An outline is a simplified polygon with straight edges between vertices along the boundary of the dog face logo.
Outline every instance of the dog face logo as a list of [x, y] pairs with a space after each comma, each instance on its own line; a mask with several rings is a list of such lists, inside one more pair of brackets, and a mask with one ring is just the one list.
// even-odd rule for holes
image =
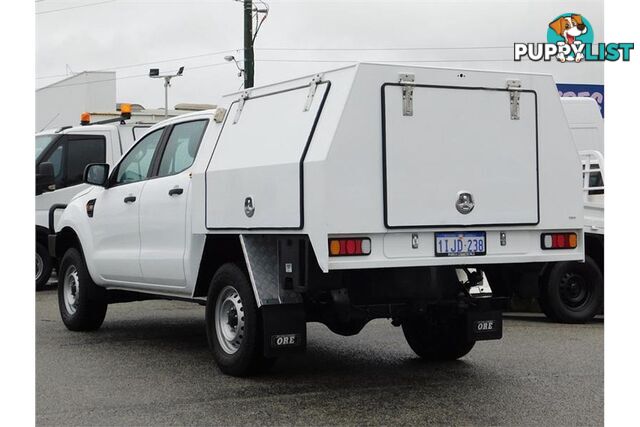
[[455, 205], [458, 212], [464, 215], [469, 214], [474, 208], [475, 204], [473, 200], [473, 196], [468, 192], [459, 192], [457, 200]]
[[[548, 25], [547, 39], [549, 43], [553, 43], [559, 46], [571, 45], [578, 46], [582, 44], [591, 44], [593, 40], [593, 36], [590, 24], [586, 18], [579, 14], [572, 13], [559, 16]], [[577, 53], [571, 53], [561, 52], [556, 55], [557, 61], [564, 62], [570, 61], [575, 62], [581, 62], [584, 58], [584, 53], [581, 51]]]
[[564, 38], [567, 44], [573, 44], [578, 36], [588, 33], [588, 28], [583, 22], [581, 15], [572, 15], [567, 17], [560, 17], [549, 24], [549, 27], [559, 35]]

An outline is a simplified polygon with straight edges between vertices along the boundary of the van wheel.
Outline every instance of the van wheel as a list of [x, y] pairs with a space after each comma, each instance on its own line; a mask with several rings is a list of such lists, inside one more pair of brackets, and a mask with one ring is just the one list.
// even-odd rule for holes
[[63, 322], [68, 329], [74, 331], [88, 331], [97, 330], [103, 323], [107, 309], [106, 291], [94, 283], [90, 276], [81, 253], [76, 248], [69, 248], [64, 255], [60, 267], [58, 279], [58, 297], [59, 309]]
[[256, 303], [251, 285], [245, 273], [236, 264], [228, 263], [221, 266], [214, 275], [208, 292], [206, 308], [206, 329], [209, 346], [219, 367], [223, 373], [235, 376], [246, 376], [258, 373], [267, 369], [275, 362], [275, 358], [266, 358], [263, 354], [263, 335], [259, 310]]
[[422, 317], [416, 318], [405, 319], [402, 324], [403, 332], [408, 343], [411, 348], [417, 355], [426, 360], [435, 361], [447, 361], [459, 359], [469, 353], [474, 346], [476, 341], [467, 341], [464, 318], [460, 317], [446, 320], [442, 320], [434, 323], [427, 318]]
[[46, 247], [40, 242], [36, 242], [36, 277], [35, 279], [36, 289], [39, 290], [44, 288], [48, 282], [52, 271], [52, 261], [49, 255]]
[[584, 263], [576, 262], [558, 262], [552, 266], [546, 280], [541, 286], [540, 301], [542, 306], [551, 314], [550, 318], [563, 323], [583, 323], [592, 319], [601, 309], [604, 298], [604, 287], [602, 273], [594, 260], [587, 256]]

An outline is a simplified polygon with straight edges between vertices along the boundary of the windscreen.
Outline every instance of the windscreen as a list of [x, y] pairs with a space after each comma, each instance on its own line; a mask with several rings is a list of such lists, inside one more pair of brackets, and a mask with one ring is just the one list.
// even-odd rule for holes
[[37, 135], [35, 138], [35, 158], [37, 159], [41, 154], [59, 135], [55, 134], [51, 134], [47, 135]]

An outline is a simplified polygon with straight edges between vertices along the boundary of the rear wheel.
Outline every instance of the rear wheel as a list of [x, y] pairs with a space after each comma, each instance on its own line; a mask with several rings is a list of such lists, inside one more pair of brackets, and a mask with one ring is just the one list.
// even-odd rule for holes
[[69, 330], [78, 331], [87, 331], [96, 330], [102, 325], [107, 309], [107, 304], [105, 290], [94, 283], [90, 276], [81, 253], [76, 248], [71, 248], [66, 251], [61, 261], [58, 279], [58, 296], [59, 310], [64, 324]]
[[36, 279], [35, 277], [36, 289], [43, 289], [48, 282], [52, 271], [52, 261], [49, 255], [46, 247], [40, 242], [36, 242], [36, 260], [35, 258], [36, 266]]
[[263, 354], [263, 336], [259, 311], [253, 294], [253, 290], [245, 273], [234, 264], [229, 263], [221, 266], [214, 275], [208, 293], [206, 309], [206, 327], [208, 342], [219, 368], [226, 374], [237, 376], [245, 376], [258, 373], [268, 368], [275, 362], [275, 358], [266, 358]]
[[467, 341], [464, 318], [458, 317], [434, 322], [427, 318], [421, 317], [415, 318], [405, 319], [402, 324], [402, 328], [406, 339], [410, 347], [417, 355], [426, 360], [439, 361], [456, 360], [468, 354], [475, 345], [475, 341]]
[[560, 262], [553, 265], [541, 287], [539, 302], [545, 313], [550, 319], [565, 323], [583, 323], [592, 319], [601, 309], [604, 298], [603, 276], [598, 266], [593, 259], [587, 256], [584, 263], [576, 262]]

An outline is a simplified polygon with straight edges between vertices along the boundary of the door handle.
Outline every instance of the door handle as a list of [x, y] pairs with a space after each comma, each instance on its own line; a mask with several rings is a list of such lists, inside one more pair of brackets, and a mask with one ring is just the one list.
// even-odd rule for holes
[[176, 187], [178, 188], [173, 188], [169, 190], [168, 195], [169, 193], [169, 196], [177, 195], [181, 195], [183, 192], [183, 190], [184, 189]]
[[132, 203], [136, 201], [136, 197], [134, 196], [128, 196], [124, 198], [124, 203]]

